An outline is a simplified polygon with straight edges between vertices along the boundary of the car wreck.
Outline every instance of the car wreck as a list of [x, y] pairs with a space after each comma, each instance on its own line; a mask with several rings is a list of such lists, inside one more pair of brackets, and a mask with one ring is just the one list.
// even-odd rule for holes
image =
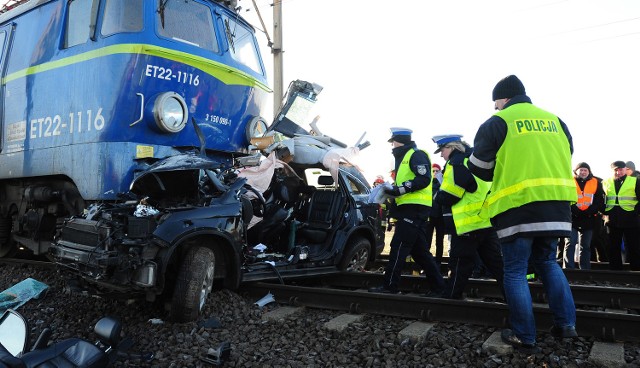
[[272, 125], [262, 127], [263, 134], [252, 139], [253, 154], [234, 157], [233, 164], [202, 155], [207, 148], [168, 157], [137, 173], [128, 193], [121, 194], [119, 201], [91, 204], [82, 215], [69, 217], [59, 229], [49, 250], [50, 256], [69, 279], [73, 288], [107, 297], [144, 298], [148, 301], [164, 301], [175, 321], [191, 321], [198, 317], [212, 291], [221, 288], [237, 289], [242, 282], [326, 274], [343, 270], [362, 270], [383, 250], [384, 240], [380, 205], [369, 201], [370, 186], [351, 158], [368, 144], [359, 142], [351, 147], [320, 133], [315, 121], [309, 130], [302, 128], [303, 113], [315, 100], [320, 86], [297, 80], [289, 89], [287, 101]]

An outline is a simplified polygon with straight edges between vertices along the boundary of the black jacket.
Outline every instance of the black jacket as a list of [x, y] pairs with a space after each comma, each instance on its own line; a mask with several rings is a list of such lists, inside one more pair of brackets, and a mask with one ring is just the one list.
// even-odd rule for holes
[[[511, 241], [520, 236], [535, 237], [541, 236], [548, 237], [566, 237], [570, 236], [571, 211], [569, 202], [561, 201], [537, 201], [506, 211], [491, 219], [492, 224], [497, 231], [501, 241], [506, 242]], [[474, 141], [474, 151], [469, 161], [469, 168], [474, 175], [486, 181], [493, 181], [494, 170], [497, 153], [503, 144], [507, 136], [507, 124], [501, 117], [494, 115], [481, 125], [476, 134]], [[544, 222], [550, 224], [558, 224], [557, 229], [546, 229], [535, 231], [520, 232], [521, 225], [530, 225]], [[517, 95], [510, 99], [504, 108], [520, 103], [532, 103], [530, 98], [525, 95]], [[565, 123], [558, 118], [560, 124], [569, 142], [570, 150], [573, 154], [572, 138]], [[561, 225], [567, 223], [569, 229], [563, 230]], [[534, 153], [528, 153], [533, 161]]]
[[[605, 196], [602, 184], [602, 179], [595, 177], [598, 180], [596, 192], [594, 195], [593, 203], [585, 210], [580, 210], [575, 203], [571, 206], [572, 216], [572, 228], [580, 230], [586, 230], [595, 228], [601, 219], [601, 213], [604, 212], [605, 206]], [[578, 177], [575, 178], [581, 190], [584, 190], [586, 183], [594, 177], [591, 173], [587, 178], [583, 179]]]

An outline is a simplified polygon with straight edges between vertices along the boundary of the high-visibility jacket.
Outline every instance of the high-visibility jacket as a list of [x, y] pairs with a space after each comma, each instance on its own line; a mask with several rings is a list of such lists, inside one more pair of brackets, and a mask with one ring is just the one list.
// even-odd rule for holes
[[[430, 185], [425, 188], [412, 192], [406, 193], [396, 198], [395, 201], [397, 205], [410, 204], [417, 204], [432, 207], [432, 185]], [[398, 168], [398, 172], [396, 174], [395, 182], [397, 186], [401, 186], [404, 182], [415, 178], [415, 173], [411, 170], [409, 162], [411, 157], [415, 151], [415, 149], [410, 149], [405, 154]], [[425, 154], [429, 157], [428, 153], [425, 150]]]
[[588, 209], [593, 203], [595, 194], [597, 190], [598, 184], [598, 180], [594, 177], [593, 177], [585, 182], [584, 188], [585, 189], [581, 190], [577, 180], [574, 179], [576, 183], [576, 187], [578, 198], [576, 205], [578, 209], [584, 211]]
[[[461, 199], [451, 207], [452, 214], [456, 232], [459, 236], [460, 235], [476, 230], [488, 228], [492, 226], [488, 218], [479, 216], [482, 206], [491, 187], [491, 183], [482, 180], [474, 176], [477, 186], [477, 190], [472, 193], [455, 184], [455, 176], [453, 166], [447, 161], [448, 170], [445, 170], [443, 181], [440, 190], [451, 194]], [[463, 164], [468, 170], [468, 158], [465, 158]]]
[[575, 204], [577, 197], [574, 178], [572, 174], [570, 145], [558, 118], [554, 115], [531, 104], [519, 103], [500, 111], [495, 114], [503, 119], [507, 126], [506, 138], [497, 153], [493, 184], [485, 205], [490, 218], [507, 211], [536, 201], [567, 201]]
[[603, 182], [603, 187], [606, 194], [606, 206], [605, 211], [608, 211], [617, 205], [625, 211], [633, 211], [638, 202], [638, 198], [636, 196], [635, 190], [637, 178], [632, 176], [627, 176], [624, 181], [618, 192], [615, 191], [614, 178], [609, 178]]

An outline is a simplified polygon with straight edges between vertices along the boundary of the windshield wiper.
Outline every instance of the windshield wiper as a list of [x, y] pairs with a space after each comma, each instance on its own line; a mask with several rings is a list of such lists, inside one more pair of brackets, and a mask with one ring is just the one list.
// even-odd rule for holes
[[225, 31], [227, 38], [227, 39], [232, 50], [235, 54], [235, 49], [234, 42], [235, 34], [232, 33], [230, 29], [229, 20], [230, 19], [225, 19]]
[[161, 24], [162, 28], [164, 28], [164, 21], [165, 13], [164, 13], [168, 0], [159, 0], [159, 4], [158, 13], [160, 14]]

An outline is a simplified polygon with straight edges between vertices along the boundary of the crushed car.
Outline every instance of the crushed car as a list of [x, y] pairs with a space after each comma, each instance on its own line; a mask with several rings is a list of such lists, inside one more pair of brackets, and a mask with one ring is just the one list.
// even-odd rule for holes
[[164, 301], [174, 321], [191, 321], [198, 318], [212, 290], [223, 288], [236, 289], [242, 282], [281, 279], [365, 269], [384, 248], [384, 235], [380, 205], [369, 201], [370, 186], [352, 159], [369, 143], [358, 143], [351, 147], [319, 132], [316, 121], [309, 130], [297, 122], [314, 101], [320, 87], [307, 82], [295, 81], [287, 93], [287, 102], [272, 125], [263, 129], [264, 134], [251, 140], [254, 154], [235, 158], [232, 167], [195, 151], [169, 157], [150, 166], [136, 175], [128, 193], [123, 193], [120, 201], [94, 204], [81, 216], [69, 217], [59, 230], [49, 251], [51, 257], [69, 278], [69, 287], [107, 297], [144, 297], [148, 301]]

